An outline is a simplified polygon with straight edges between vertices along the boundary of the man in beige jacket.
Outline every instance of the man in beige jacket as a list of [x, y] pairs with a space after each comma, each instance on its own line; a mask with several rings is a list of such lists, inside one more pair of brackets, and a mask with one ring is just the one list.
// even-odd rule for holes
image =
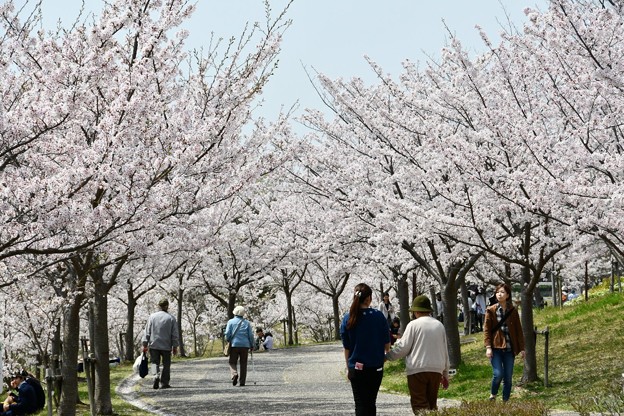
[[445, 387], [448, 386], [449, 361], [446, 336], [443, 324], [431, 316], [432, 311], [431, 302], [424, 294], [415, 298], [409, 310], [414, 313], [415, 319], [408, 324], [403, 335], [386, 355], [386, 360], [395, 360], [405, 357], [408, 386], [410, 393], [412, 410], [416, 413], [423, 409], [436, 409], [439, 386], [441, 382]]

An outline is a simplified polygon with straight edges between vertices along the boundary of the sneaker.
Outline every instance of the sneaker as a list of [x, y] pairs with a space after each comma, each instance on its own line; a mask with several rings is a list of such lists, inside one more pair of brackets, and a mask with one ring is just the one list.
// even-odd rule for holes
[[491, 401], [495, 401], [496, 399], [496, 395], [490, 395], [489, 400]]
[[163, 389], [167, 389], [172, 387], [168, 384], [164, 384], [160, 387]]
[[159, 379], [157, 376], [154, 380], [153, 387], [153, 389], [158, 389], [159, 387]]
[[236, 386], [238, 381], [238, 375], [236, 375], [232, 378], [232, 382], [233, 386]]

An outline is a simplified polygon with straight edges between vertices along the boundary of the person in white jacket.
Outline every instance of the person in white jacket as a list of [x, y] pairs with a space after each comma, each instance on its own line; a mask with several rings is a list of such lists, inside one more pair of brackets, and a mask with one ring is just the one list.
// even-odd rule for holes
[[412, 409], [415, 414], [419, 411], [425, 409], [437, 409], [437, 400], [440, 383], [445, 389], [448, 385], [449, 369], [449, 361], [446, 336], [443, 324], [431, 316], [432, 311], [431, 302], [424, 294], [415, 298], [409, 311], [414, 313], [415, 319], [408, 324], [401, 338], [397, 340], [392, 349], [386, 355], [386, 359], [391, 361], [405, 357], [406, 372]]

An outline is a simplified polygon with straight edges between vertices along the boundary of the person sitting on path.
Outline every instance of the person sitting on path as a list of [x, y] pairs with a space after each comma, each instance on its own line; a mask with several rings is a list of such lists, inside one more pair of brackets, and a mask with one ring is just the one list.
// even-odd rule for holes
[[262, 344], [265, 350], [271, 350], [273, 349], [274, 339], [271, 332], [267, 332], [266, 331], [264, 340]]
[[258, 327], [255, 332], [256, 332], [256, 337], [254, 343], [254, 351], [259, 351], [261, 348], [263, 344], [265, 337], [264, 332], [262, 328]]

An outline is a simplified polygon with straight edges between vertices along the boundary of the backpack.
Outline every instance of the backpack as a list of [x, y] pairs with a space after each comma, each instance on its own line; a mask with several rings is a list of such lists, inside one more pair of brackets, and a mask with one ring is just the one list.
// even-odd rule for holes
[[37, 404], [37, 411], [44, 409], [45, 405], [46, 398], [45, 393], [40, 381], [33, 377], [29, 376], [24, 380], [31, 386], [32, 386], [35, 392]]

